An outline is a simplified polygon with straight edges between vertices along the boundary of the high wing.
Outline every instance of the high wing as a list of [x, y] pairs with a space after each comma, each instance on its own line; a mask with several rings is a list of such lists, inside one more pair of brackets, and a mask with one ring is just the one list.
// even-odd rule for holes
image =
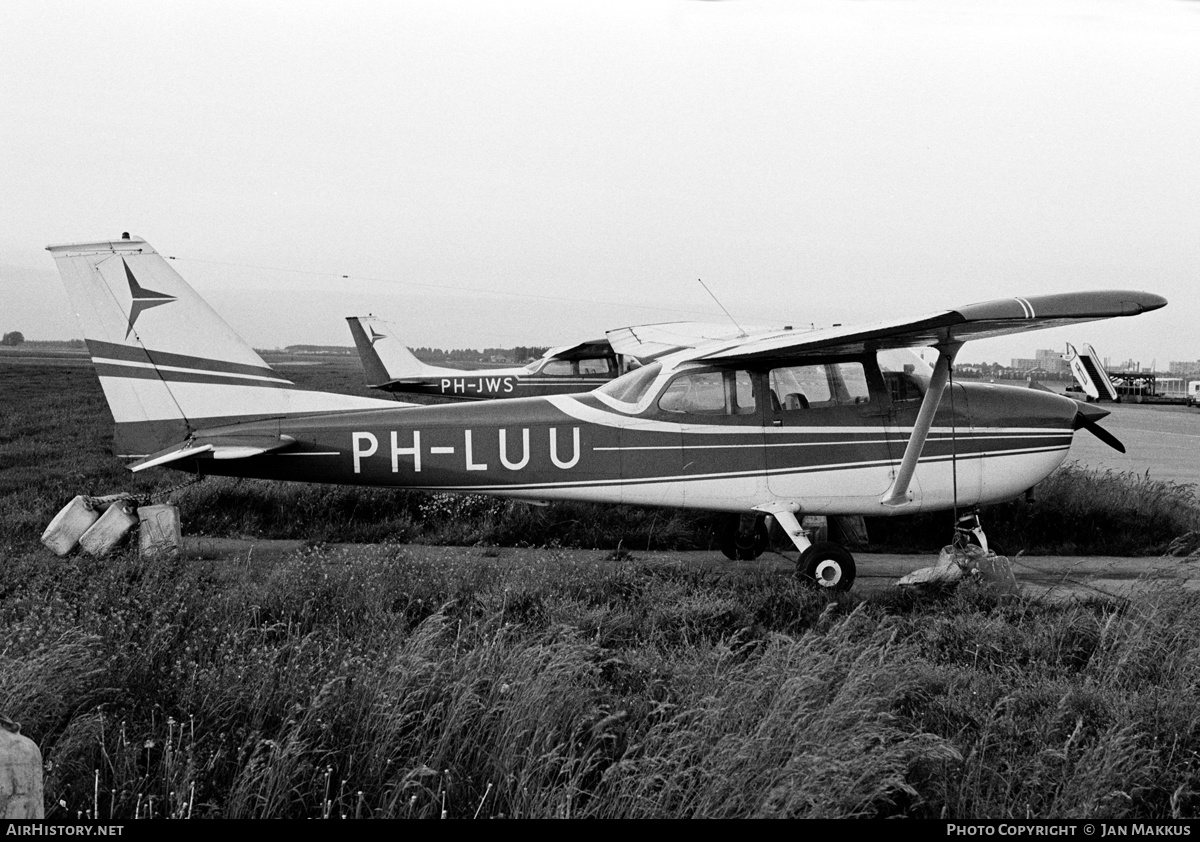
[[1002, 299], [974, 304], [921, 317], [859, 326], [833, 327], [804, 332], [784, 331], [765, 336], [749, 336], [697, 348], [695, 359], [734, 361], [777, 360], [838, 354], [852, 354], [887, 349], [961, 344], [966, 341], [1115, 317], [1132, 316], [1158, 309], [1166, 305], [1166, 299], [1152, 293], [1124, 290], [1109, 290]]
[[721, 341], [744, 340], [748, 337], [758, 337], [791, 331], [791, 327], [749, 327], [744, 330], [728, 323], [674, 322], [626, 327], [606, 332], [608, 342], [616, 353], [637, 358], [644, 364], [664, 355]]
[[[678, 324], [627, 328], [611, 342], [620, 353], [622, 343], [640, 341], [649, 351], [650, 343], [660, 343], [660, 354], [691, 348], [688, 359], [744, 363], [767, 361], [777, 363], [809, 357], [862, 354], [879, 350], [931, 346], [938, 348], [939, 357], [895, 477], [881, 502], [888, 506], [899, 506], [908, 500], [910, 483], [948, 380], [950, 365], [960, 346], [966, 341], [1095, 320], [1136, 315], [1166, 306], [1164, 297], [1142, 291], [1110, 290], [1000, 299], [918, 317], [860, 326], [842, 326], [806, 331], [785, 330], [751, 335], [743, 331], [727, 338], [705, 338], [703, 330], [689, 332]], [[792, 513], [771, 511], [791, 534], [798, 529]], [[1091, 420], [1085, 417], [1080, 423], [1086, 425]]]

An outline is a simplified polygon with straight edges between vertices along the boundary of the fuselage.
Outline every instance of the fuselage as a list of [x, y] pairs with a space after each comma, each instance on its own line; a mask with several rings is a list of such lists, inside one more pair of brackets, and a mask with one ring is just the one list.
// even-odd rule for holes
[[[699, 366], [672, 371], [646, 371], [636, 389], [480, 403], [363, 411], [259, 421], [236, 425], [238, 432], [291, 436], [294, 446], [248, 459], [203, 462], [201, 472], [293, 480], [485, 493], [527, 499], [569, 499], [737, 512], [777, 500], [794, 504], [804, 513], [887, 515], [1012, 500], [1061, 464], [1070, 447], [1077, 404], [1070, 399], [1034, 390], [979, 384], [955, 384], [945, 392], [918, 466], [908, 503], [896, 507], [881, 504], [912, 431], [922, 394], [917, 378], [881, 372], [870, 357], [785, 368], [736, 370]], [[814, 370], [829, 382], [814, 382]]]
[[545, 396], [580, 393], [600, 387], [612, 380], [615, 375], [615, 368], [611, 371], [607, 369], [600, 373], [572, 370], [570, 361], [564, 361], [567, 367], [564, 372], [552, 367], [551, 372], [544, 374], [527, 368], [471, 371], [463, 370], [449, 370], [434, 376], [393, 381], [373, 387], [398, 394], [426, 395], [463, 401]]

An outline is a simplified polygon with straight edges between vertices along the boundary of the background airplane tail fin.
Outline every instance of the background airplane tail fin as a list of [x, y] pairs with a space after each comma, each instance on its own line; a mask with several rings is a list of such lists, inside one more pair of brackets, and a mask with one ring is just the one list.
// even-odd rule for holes
[[347, 321], [359, 353], [368, 382], [374, 388], [392, 381], [436, 377], [444, 372], [440, 368], [423, 363], [405, 346], [390, 323], [376, 317], [370, 315], [363, 317], [347, 317]]
[[72, 303], [116, 425], [117, 454], [123, 457], [142, 457], [188, 439], [197, 430], [287, 414], [360, 408], [362, 404], [396, 406], [389, 402], [302, 391], [269, 367], [145, 240], [127, 235], [119, 240], [49, 246]]

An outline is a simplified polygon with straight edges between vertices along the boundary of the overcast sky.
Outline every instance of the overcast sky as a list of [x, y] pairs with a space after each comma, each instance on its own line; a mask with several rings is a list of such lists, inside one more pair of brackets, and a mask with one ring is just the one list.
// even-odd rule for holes
[[141, 234], [253, 345], [351, 344], [343, 316], [371, 312], [393, 321], [409, 345], [481, 347], [565, 343], [633, 323], [724, 317], [696, 281], [701, 278], [741, 322], [804, 325], [874, 321], [1006, 296], [1098, 288], [1141, 288], [1167, 296], [1168, 309], [1143, 317], [966, 345], [959, 360], [1003, 360], [1068, 341], [1091, 342], [1103, 356], [1158, 362], [1200, 359], [1200, 3], [1189, 0], [868, 1], [656, 0], [585, 2], [59, 2], [6, 0], [0, 30], [0, 200], [0, 327], [37, 339], [81, 336], [45, 244]]

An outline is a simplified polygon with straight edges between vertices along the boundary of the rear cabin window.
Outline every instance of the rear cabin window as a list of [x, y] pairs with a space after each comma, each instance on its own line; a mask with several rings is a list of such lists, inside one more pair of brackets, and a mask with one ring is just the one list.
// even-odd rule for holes
[[772, 369], [769, 376], [773, 403], [779, 411], [790, 412], [826, 407], [865, 404], [871, 400], [863, 364], [856, 362], [843, 362]]
[[757, 408], [753, 386], [753, 376], [745, 371], [686, 372], [673, 379], [660, 397], [658, 403], [659, 409], [668, 413], [700, 415], [745, 415], [754, 413]]
[[578, 370], [580, 375], [601, 375], [613, 373], [613, 361], [607, 358], [587, 358], [578, 360]]

